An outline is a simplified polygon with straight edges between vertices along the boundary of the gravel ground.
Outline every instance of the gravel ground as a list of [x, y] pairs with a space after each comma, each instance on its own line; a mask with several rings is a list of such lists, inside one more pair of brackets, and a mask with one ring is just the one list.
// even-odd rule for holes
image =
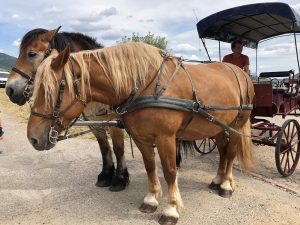
[[[142, 214], [138, 209], [147, 190], [147, 180], [146, 175], [139, 151], [134, 149], [134, 158], [131, 157], [131, 152], [128, 142], [126, 149], [129, 170], [131, 177], [131, 183], [125, 191], [117, 193], [112, 193], [106, 188], [99, 188], [94, 185], [101, 166], [100, 154], [96, 141], [85, 139], [75, 139], [62, 142], [50, 151], [40, 152], [35, 151], [29, 143], [26, 137], [26, 125], [16, 122], [14, 115], [3, 114], [3, 109], [1, 115], [5, 128], [5, 139], [0, 142], [0, 208], [0, 224], [18, 224], [31, 225], [50, 224], [54, 225], [117, 224], [156, 224], [166, 203], [166, 195], [162, 198], [161, 204], [156, 212], [152, 214]], [[185, 159], [179, 172], [179, 186], [185, 206], [185, 210], [179, 220], [178, 224], [230, 225], [283, 224], [300, 224], [300, 195], [286, 191], [284, 188], [280, 188], [272, 182], [300, 192], [300, 165], [290, 178], [281, 178], [276, 169], [274, 157], [274, 149], [269, 147], [259, 147], [253, 146], [257, 160], [257, 173], [268, 179], [268, 183], [235, 169], [234, 172], [237, 189], [232, 198], [228, 199], [221, 198], [207, 187], [216, 172], [218, 159], [217, 150], [207, 155], [201, 155], [197, 153], [193, 156], [189, 156]], [[164, 192], [166, 194], [166, 187], [163, 177], [159, 160], [157, 160], [160, 177]]]

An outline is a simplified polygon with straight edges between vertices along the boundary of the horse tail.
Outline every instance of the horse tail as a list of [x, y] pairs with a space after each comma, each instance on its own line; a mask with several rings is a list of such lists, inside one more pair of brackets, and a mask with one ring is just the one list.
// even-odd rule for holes
[[184, 154], [187, 158], [187, 153], [188, 151], [194, 153], [194, 148], [193, 141], [186, 141], [180, 140], [176, 140], [176, 166], [179, 167], [182, 161], [182, 152], [184, 152]]
[[241, 165], [242, 168], [249, 169], [253, 169], [255, 165], [254, 160], [254, 158], [252, 148], [252, 140], [249, 136], [251, 135], [251, 127], [250, 118], [248, 118], [246, 122], [240, 129], [241, 132], [248, 136], [240, 136], [241, 140], [241, 150], [240, 148], [237, 152], [237, 156], [238, 160]]

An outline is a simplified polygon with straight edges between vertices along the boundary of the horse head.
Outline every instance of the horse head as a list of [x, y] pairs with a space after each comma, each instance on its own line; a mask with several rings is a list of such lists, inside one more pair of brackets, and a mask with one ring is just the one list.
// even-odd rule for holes
[[33, 78], [36, 72], [38, 67], [43, 60], [50, 54], [51, 48], [51, 42], [54, 38], [61, 27], [49, 31], [42, 29], [36, 29], [29, 32], [24, 36], [21, 43], [20, 48], [19, 56], [11, 72], [10, 72], [6, 86], [6, 93], [9, 97], [11, 101], [19, 105], [24, 105], [26, 102], [26, 96], [27, 98], [31, 97], [31, 94], [33, 82]]
[[[80, 97], [80, 87], [76, 85], [71, 73], [70, 70], [74, 69], [68, 64], [70, 53], [70, 48], [66, 47], [63, 51], [59, 53], [55, 50], [52, 51], [48, 58], [43, 61], [37, 71], [33, 96], [34, 99], [28, 123], [27, 134], [28, 139], [35, 149], [40, 150], [48, 150], [55, 146], [59, 134], [68, 127], [72, 120], [80, 116], [84, 108], [84, 102]], [[64, 72], [68, 69], [68, 73]]]

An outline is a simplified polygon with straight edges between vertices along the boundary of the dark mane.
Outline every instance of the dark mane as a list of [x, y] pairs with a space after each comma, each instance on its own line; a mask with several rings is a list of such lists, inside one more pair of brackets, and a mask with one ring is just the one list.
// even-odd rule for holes
[[40, 35], [47, 32], [47, 30], [46, 29], [38, 28], [36, 29], [34, 29], [26, 33], [22, 39], [20, 46], [20, 52], [21, 52], [26, 48]]
[[103, 48], [104, 46], [100, 43], [97, 42], [95, 38], [85, 35], [81, 33], [67, 32], [61, 32], [63, 33], [58, 33], [64, 35], [68, 37], [73, 41], [77, 43], [85, 50], [96, 49]]
[[[82, 50], [90, 50], [94, 49], [103, 48], [104, 46], [96, 41], [96, 39], [86, 35], [80, 33], [68, 32], [64, 32], [60, 33], [57, 33], [54, 38], [54, 39], [51, 44], [51, 47], [58, 50], [58, 51], [62, 51], [69, 43], [71, 46], [71, 51], [72, 49], [72, 45], [76, 44], [80, 46]], [[38, 36], [47, 32], [47, 29], [37, 28], [26, 33], [21, 42], [20, 48], [20, 52], [21, 52], [31, 44]]]

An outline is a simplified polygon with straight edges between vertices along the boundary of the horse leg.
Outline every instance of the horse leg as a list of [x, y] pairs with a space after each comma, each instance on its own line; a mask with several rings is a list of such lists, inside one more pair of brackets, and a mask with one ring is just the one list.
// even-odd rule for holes
[[223, 180], [225, 175], [227, 162], [226, 155], [226, 146], [228, 141], [225, 132], [222, 132], [215, 137], [216, 143], [219, 153], [220, 158], [219, 165], [217, 172], [217, 174], [209, 186], [210, 189], [215, 190], [219, 190], [220, 188], [220, 186]]
[[[254, 166], [253, 159], [253, 155], [251, 147], [252, 147], [252, 142], [250, 137], [242, 136], [243, 135], [229, 134], [229, 142], [227, 147], [226, 156], [227, 160], [226, 171], [224, 178], [220, 187], [219, 194], [220, 196], [228, 198], [232, 196], [233, 191], [235, 191], [235, 186], [233, 178], [232, 170], [233, 166], [233, 161], [237, 155], [239, 162], [243, 168], [250, 168]], [[250, 121], [249, 119], [237, 130], [245, 134], [250, 135], [251, 129]]]
[[229, 137], [229, 142], [227, 148], [226, 154], [227, 164], [224, 178], [223, 179], [221, 186], [220, 184], [219, 195], [226, 198], [227, 198], [231, 197], [233, 192], [234, 192], [235, 188], [232, 171], [233, 163], [235, 156], [236, 158], [238, 147], [240, 137], [237, 135], [231, 134]]
[[102, 170], [98, 176], [98, 178], [96, 184], [97, 187], [107, 187], [111, 185], [112, 178], [114, 174], [115, 169], [114, 164], [112, 158], [112, 153], [107, 137], [105, 129], [92, 127], [92, 131], [98, 142], [102, 156], [102, 160], [103, 164], [102, 166]]
[[146, 213], [150, 213], [155, 212], [159, 204], [158, 199], [161, 198], [162, 194], [162, 190], [161, 185], [159, 179], [157, 175], [155, 160], [155, 156], [154, 149], [152, 145], [150, 146], [144, 145], [138, 142], [135, 142], [142, 154], [143, 159], [148, 178], [148, 192], [144, 198], [142, 205], [139, 208], [140, 211]]
[[175, 137], [171, 136], [163, 137], [161, 135], [157, 141], [157, 147], [161, 162], [165, 179], [167, 183], [168, 187], [168, 207], [164, 210], [163, 214], [159, 220], [159, 223], [165, 225], [173, 225], [177, 223], [179, 217], [179, 213], [183, 209], [183, 205], [178, 186], [177, 180], [176, 157], [176, 144]]
[[114, 153], [116, 157], [117, 166], [115, 175], [113, 177], [111, 185], [109, 189], [111, 191], [116, 192], [124, 190], [129, 183], [129, 175], [124, 154], [124, 133], [122, 129], [112, 127], [111, 129], [110, 127], [110, 134], [112, 139], [113, 149]]

